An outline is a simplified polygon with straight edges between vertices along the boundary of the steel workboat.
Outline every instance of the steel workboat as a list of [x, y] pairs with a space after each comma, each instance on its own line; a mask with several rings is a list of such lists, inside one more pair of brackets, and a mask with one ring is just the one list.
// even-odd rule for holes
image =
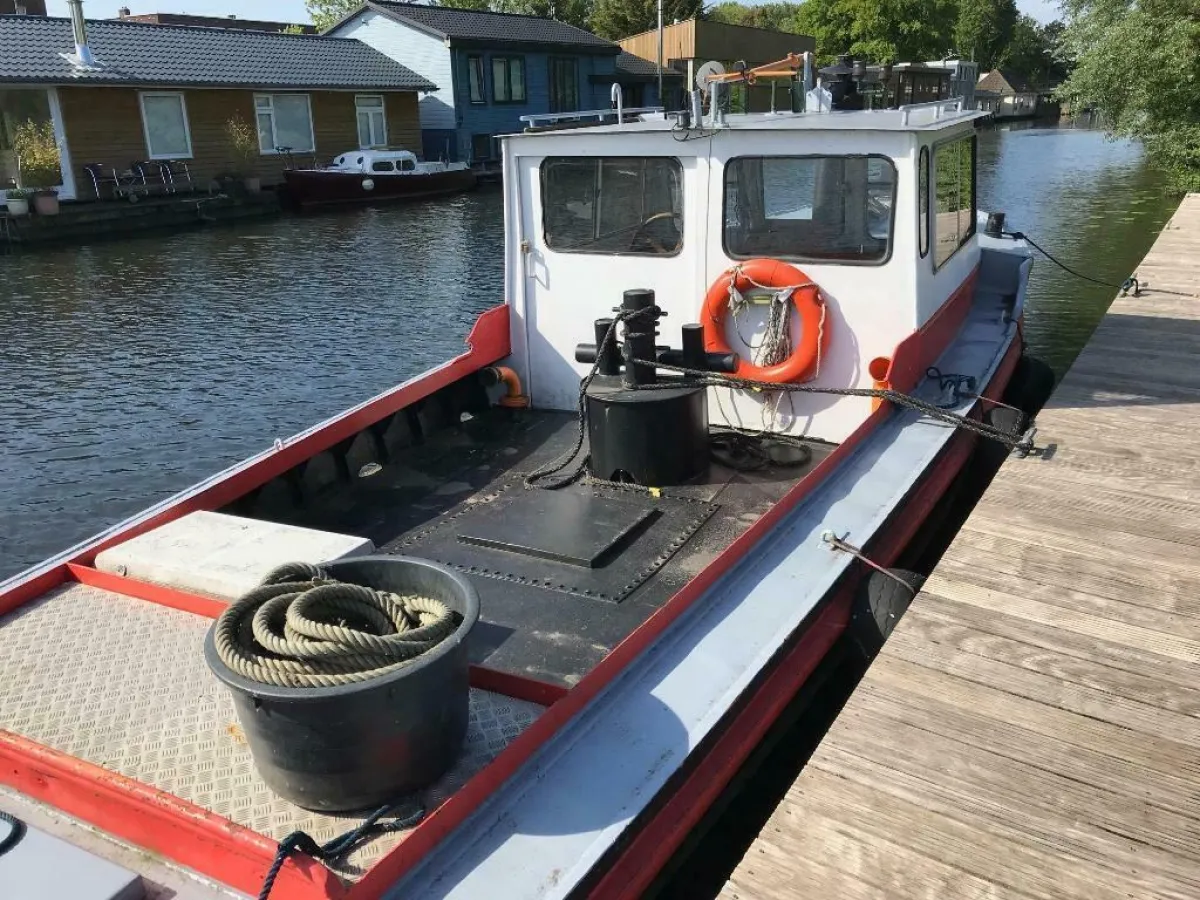
[[257, 893], [284, 837], [300, 829], [322, 843], [357, 826], [364, 816], [308, 812], [272, 794], [257, 774], [228, 698], [203, 663], [202, 643], [213, 618], [275, 563], [369, 553], [427, 558], [467, 577], [480, 596], [480, 622], [471, 635], [471, 719], [465, 747], [443, 778], [410, 800], [418, 814], [333, 861], [295, 851], [281, 865], [273, 896], [292, 898], [464, 898], [635, 897], [642, 893], [836, 641], [850, 633], [865, 646], [883, 639], [902, 610], [869, 587], [937, 518], [940, 504], [979, 445], [1020, 446], [1024, 428], [998, 400], [1028, 376], [1020, 328], [1031, 258], [1023, 243], [988, 233], [976, 202], [976, 113], [953, 101], [889, 110], [696, 117], [641, 114], [609, 124], [504, 137], [505, 280], [493, 290], [504, 302], [479, 316], [460, 355], [240, 463], [0, 586], [0, 805], [95, 855], [191, 897]]

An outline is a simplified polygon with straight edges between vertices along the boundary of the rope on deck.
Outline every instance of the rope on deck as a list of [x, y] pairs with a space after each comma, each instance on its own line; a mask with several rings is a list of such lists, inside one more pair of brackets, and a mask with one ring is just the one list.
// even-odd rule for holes
[[452, 611], [439, 600], [417, 595], [401, 595], [333, 580], [319, 567], [304, 563], [290, 563], [272, 570], [260, 585], [241, 597], [222, 613], [214, 627], [215, 651], [222, 662], [238, 675], [259, 683], [285, 687], [326, 687], [366, 681], [397, 670], [437, 645], [457, 628]]

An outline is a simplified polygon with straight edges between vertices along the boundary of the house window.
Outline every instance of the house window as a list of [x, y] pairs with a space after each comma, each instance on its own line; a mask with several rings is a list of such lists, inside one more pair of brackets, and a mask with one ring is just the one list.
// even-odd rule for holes
[[976, 231], [975, 194], [975, 177], [976, 145], [974, 135], [938, 145], [934, 151], [934, 175], [936, 198], [934, 257], [935, 268], [942, 266]]
[[550, 112], [569, 112], [577, 110], [579, 106], [577, 67], [576, 60], [572, 58], [557, 58], [552, 57], [549, 61], [550, 89]]
[[724, 247], [731, 258], [768, 257], [835, 262], [882, 264], [889, 257], [897, 170], [888, 158], [877, 156], [775, 156], [735, 158], [725, 166]]
[[297, 152], [315, 152], [315, 141], [309, 96], [305, 94], [256, 94], [254, 99], [261, 154], [273, 155], [283, 148]]
[[363, 148], [387, 147], [387, 131], [384, 99], [382, 95], [356, 95], [355, 100], [359, 146]]
[[644, 255], [675, 255], [683, 243], [682, 168], [677, 159], [660, 157], [559, 157], [546, 159], [541, 166], [544, 239], [547, 247], [558, 252]]
[[173, 92], [140, 93], [141, 110], [148, 154], [151, 159], [179, 159], [192, 157], [192, 148], [185, 100], [182, 93]]
[[483, 56], [472, 55], [467, 57], [469, 92], [470, 102], [474, 104], [485, 104], [484, 87], [484, 73]]
[[929, 208], [930, 204], [929, 191], [929, 170], [930, 164], [928, 147], [922, 147], [919, 154], [918, 191], [918, 224], [919, 254], [921, 258], [925, 258], [929, 250]]
[[526, 101], [524, 68], [524, 57], [492, 57], [493, 99], [499, 103], [522, 103]]

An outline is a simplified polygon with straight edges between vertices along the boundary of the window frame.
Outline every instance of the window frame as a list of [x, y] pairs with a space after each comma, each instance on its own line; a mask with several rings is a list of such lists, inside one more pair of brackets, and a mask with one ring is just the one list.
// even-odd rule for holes
[[[684, 179], [685, 173], [681, 158], [669, 155], [611, 156], [556, 155], [544, 157], [538, 165], [541, 214], [540, 221], [542, 247], [555, 254], [618, 257], [635, 257], [641, 259], [670, 259], [680, 256], [685, 249], [687, 238]], [[575, 248], [566, 249], [552, 246], [547, 231], [547, 164], [560, 161], [594, 161], [599, 168], [607, 160], [630, 159], [665, 161], [673, 165], [679, 180], [679, 217], [683, 226], [680, 230], [680, 239], [676, 248], [668, 253], [579, 249]]]
[[[139, 93], [139, 108], [142, 120], [144, 138], [148, 160], [189, 160], [194, 159], [194, 146], [190, 130], [190, 124], [185, 93], [181, 91], [147, 91]], [[173, 154], [157, 154], [153, 152], [145, 104], [146, 98], [168, 98], [178, 98], [183, 120], [184, 132], [188, 147], [187, 155]]]
[[918, 240], [919, 258], [924, 259], [930, 255], [931, 246], [931, 219], [930, 212], [932, 196], [930, 191], [931, 175], [931, 154], [928, 145], [922, 145], [919, 152], [918, 165], [918, 188], [917, 192], [918, 212]]
[[[523, 105], [528, 103], [528, 96], [526, 76], [525, 57], [521, 55], [493, 55], [491, 59], [492, 73], [492, 102], [499, 105]], [[505, 74], [504, 85], [507, 89], [509, 96], [507, 100], [498, 96], [499, 85], [497, 81], [495, 67], [498, 62], [503, 63]], [[521, 73], [522, 98], [518, 99], [513, 98], [513, 84], [512, 75], [514, 62]]]
[[[382, 125], [382, 142], [363, 146], [360, 134], [359, 139], [360, 149], [387, 149], [389, 133], [387, 118], [386, 97], [382, 94], [354, 94], [356, 130], [358, 126], [358, 116], [365, 112], [370, 120], [377, 113]], [[360, 108], [359, 101], [364, 99], [379, 100], [379, 106]], [[311, 119], [311, 106], [310, 108], [310, 121]]]
[[931, 206], [936, 209], [937, 188], [937, 150], [941, 147], [950, 145], [960, 141], [968, 141], [971, 149], [971, 190], [972, 202], [969, 228], [965, 235], [961, 236], [955, 249], [939, 264], [935, 250], [937, 232], [936, 221], [937, 215], [936, 211], [931, 212], [930, 217], [931, 230], [930, 249], [935, 274], [953, 259], [978, 231], [978, 187], [977, 183], [978, 167], [978, 135], [973, 132], [969, 134], [962, 134], [933, 143], [930, 155], [931, 169], [930, 183], [931, 191]]
[[786, 261], [817, 265], [880, 267], [890, 262], [894, 253], [899, 171], [895, 159], [885, 154], [876, 153], [858, 154], [826, 154], [750, 154], [732, 157], [725, 160], [720, 173], [722, 203], [720, 229], [722, 250], [729, 259], [746, 260], [762, 257], [764, 253], [734, 254], [728, 246], [727, 237], [728, 187], [726, 180], [730, 165], [742, 159], [782, 159], [789, 160], [812, 159], [816, 160], [839, 159], [847, 160], [856, 159], [870, 160], [879, 159], [886, 163], [892, 170], [892, 194], [886, 251], [879, 260], [854, 260], [772, 254], [772, 256]]
[[259, 134], [259, 150], [261, 156], [276, 156], [283, 155], [275, 148], [279, 146], [274, 105], [274, 98], [280, 96], [296, 96], [303, 97], [306, 102], [309, 124], [310, 148], [290, 148], [291, 153], [316, 153], [315, 126], [312, 113], [311, 94], [302, 92], [288, 92], [269, 93], [255, 92], [253, 97], [256, 134], [258, 130], [258, 116], [267, 110], [259, 107], [258, 102], [260, 98], [268, 99], [271, 105], [270, 110], [272, 138], [273, 145], [269, 150], [262, 147], [261, 138]]
[[[467, 94], [468, 102], [472, 105], [487, 105], [487, 97], [486, 68], [483, 54], [466, 54], [467, 72]], [[472, 68], [477, 62], [478, 66], [478, 76], [479, 96], [476, 100], [471, 81]]]

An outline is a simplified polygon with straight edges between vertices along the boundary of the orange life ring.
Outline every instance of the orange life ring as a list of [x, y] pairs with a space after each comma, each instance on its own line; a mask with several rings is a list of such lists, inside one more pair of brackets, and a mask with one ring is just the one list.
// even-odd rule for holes
[[827, 325], [823, 325], [824, 309], [819, 290], [807, 275], [793, 266], [775, 259], [755, 258], [730, 268], [713, 283], [706, 296], [702, 320], [705, 348], [707, 352], [732, 353], [725, 335], [725, 319], [729, 309], [731, 281], [743, 295], [757, 286], [776, 289], [800, 285], [791, 293], [791, 299], [802, 325], [799, 343], [787, 359], [775, 366], [761, 367], [739, 356], [735, 377], [772, 383], [788, 383], [806, 380], [814, 374], [819, 364], [822, 334], [827, 338]]

